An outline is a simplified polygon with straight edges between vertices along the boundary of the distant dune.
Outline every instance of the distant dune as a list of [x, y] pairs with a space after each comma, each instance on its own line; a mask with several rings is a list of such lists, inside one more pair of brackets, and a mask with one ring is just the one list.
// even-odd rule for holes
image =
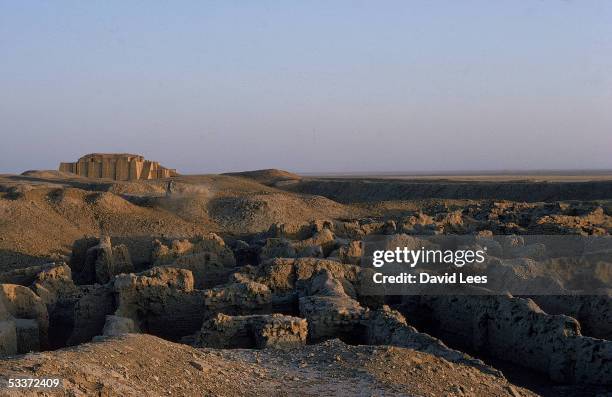
[[276, 169], [264, 169], [260, 170], [226, 173], [222, 175], [236, 176], [241, 177], [252, 179], [258, 182], [269, 186], [288, 181], [296, 181], [302, 179], [302, 177], [296, 174], [287, 171]]
[[53, 170], [29, 170], [22, 173], [21, 175], [30, 177], [34, 178], [49, 179], [60, 178], [58, 179], [71, 178], [79, 178], [79, 176], [75, 174], [68, 172], [59, 171]]

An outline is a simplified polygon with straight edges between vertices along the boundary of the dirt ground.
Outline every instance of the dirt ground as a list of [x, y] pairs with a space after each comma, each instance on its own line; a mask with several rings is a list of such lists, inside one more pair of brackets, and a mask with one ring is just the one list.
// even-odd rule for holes
[[[349, 346], [338, 340], [332, 340], [298, 350], [260, 350], [238, 349], [234, 350], [198, 349], [186, 345], [173, 343], [150, 335], [130, 334], [53, 352], [32, 353], [25, 356], [0, 361], [0, 372], [5, 377], [63, 378], [63, 388], [55, 390], [48, 389], [39, 391], [39, 395], [90, 396], [343, 396], [535, 396], [531, 392], [511, 384], [505, 379], [486, 374], [472, 367], [455, 364], [428, 354], [402, 348], [382, 346]], [[5, 390], [1, 392], [8, 396], [31, 396], [31, 391]]]

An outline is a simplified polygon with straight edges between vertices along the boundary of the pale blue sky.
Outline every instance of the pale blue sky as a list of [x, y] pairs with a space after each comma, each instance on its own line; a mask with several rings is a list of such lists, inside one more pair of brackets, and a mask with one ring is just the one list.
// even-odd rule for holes
[[608, 1], [220, 1], [0, 1], [0, 173], [56, 168], [60, 161], [71, 161], [88, 152], [136, 152], [186, 173], [203, 173], [274, 167], [304, 172], [362, 172], [501, 169], [612, 168], [612, 2]]

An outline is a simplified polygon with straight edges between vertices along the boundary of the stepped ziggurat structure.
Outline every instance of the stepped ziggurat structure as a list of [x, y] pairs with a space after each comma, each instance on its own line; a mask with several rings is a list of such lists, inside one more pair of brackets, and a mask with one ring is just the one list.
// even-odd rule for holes
[[166, 178], [178, 175], [175, 169], [171, 169], [161, 166], [158, 162], [147, 160], [142, 156], [133, 154], [110, 154], [94, 153], [83, 156], [76, 162], [62, 162], [59, 167], [59, 171], [74, 173], [80, 176], [92, 178], [107, 178], [115, 180], [145, 180]]

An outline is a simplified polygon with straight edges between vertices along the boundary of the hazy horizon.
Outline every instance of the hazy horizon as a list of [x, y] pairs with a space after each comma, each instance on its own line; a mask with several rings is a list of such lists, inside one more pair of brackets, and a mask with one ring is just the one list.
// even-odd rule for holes
[[50, 3], [28, 2], [0, 2], [0, 132], [0, 173], [18, 173], [32, 169], [56, 169], [60, 161], [73, 161], [90, 152], [135, 152], [185, 174], [211, 173], [276, 168], [302, 173], [429, 173], [479, 171], [574, 170], [611, 170], [612, 160], [612, 2], [601, 1], [490, 2], [486, 1], [280, 2], [233, 2], [127, 3], [114, 1], [95, 3], [62, 1]]

